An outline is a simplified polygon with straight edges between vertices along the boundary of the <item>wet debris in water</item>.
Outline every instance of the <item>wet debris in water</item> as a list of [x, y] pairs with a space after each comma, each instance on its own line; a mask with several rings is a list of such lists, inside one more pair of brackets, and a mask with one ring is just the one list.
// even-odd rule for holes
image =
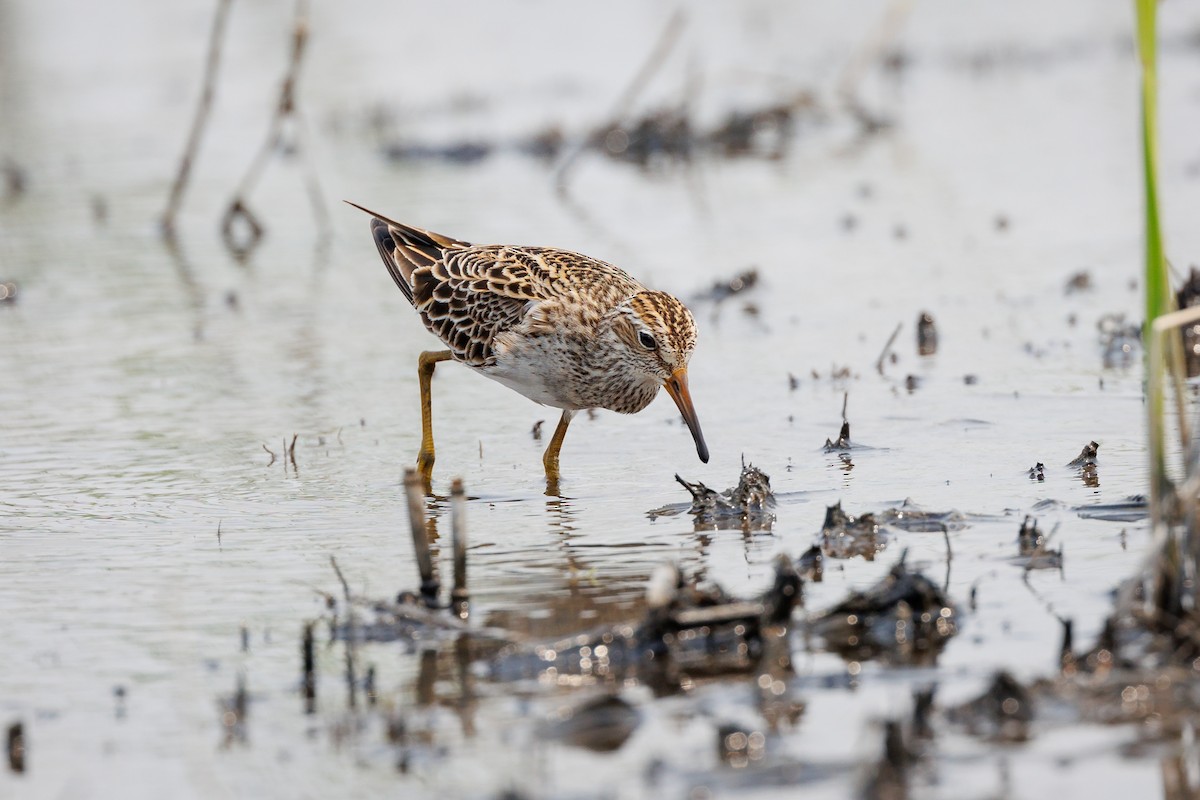
[[557, 158], [563, 150], [566, 140], [561, 128], [557, 126], [550, 126], [518, 143], [517, 150], [525, 155], [544, 161], [551, 161]]
[[233, 694], [219, 701], [223, 734], [223, 747], [229, 747], [236, 743], [245, 744], [247, 740], [246, 722], [248, 707], [248, 697], [245, 685], [245, 677], [239, 673], [237, 680], [236, 688]]
[[4, 194], [5, 199], [14, 199], [24, 194], [28, 183], [26, 171], [15, 161], [10, 157], [6, 157], [0, 165], [0, 174], [3, 178]]
[[1048, 544], [1049, 538], [1038, 528], [1036, 520], [1027, 514], [1019, 530], [1017, 538], [1018, 554], [1013, 560], [1024, 567], [1026, 571], [1038, 569], [1051, 569], [1062, 570], [1064, 561], [1062, 547], [1057, 550], [1049, 549]]
[[845, 559], [860, 556], [869, 561], [873, 561], [876, 554], [886, 548], [889, 538], [888, 534], [883, 530], [872, 513], [863, 514], [857, 517], [848, 514], [843, 510], [840, 502], [827, 507], [825, 519], [820, 534], [820, 547], [824, 556], [836, 559]]
[[542, 437], [542, 431], [545, 420], [538, 420], [533, 424], [531, 431], [531, 435], [534, 441], [540, 441]]
[[487, 142], [475, 141], [461, 141], [445, 144], [433, 144], [392, 142], [383, 146], [382, 153], [387, 160], [393, 162], [420, 161], [439, 161], [459, 165], [471, 165], [482, 161], [491, 155], [495, 148]]
[[1044, 546], [1045, 538], [1034, 519], [1027, 515], [1019, 530], [1017, 540], [1019, 553], [1023, 556], [1028, 556], [1036, 552]]
[[1098, 448], [1100, 445], [1095, 441], [1091, 441], [1082, 449], [1079, 456], [1067, 463], [1067, 466], [1082, 469], [1089, 467], [1095, 467], [1097, 464]]
[[1080, 506], [1073, 509], [1081, 518], [1123, 522], [1136, 522], [1145, 519], [1149, 514], [1149, 508], [1147, 498], [1143, 495], [1135, 495], [1118, 502]]
[[934, 320], [931, 314], [923, 311], [918, 317], [916, 329], [918, 355], [927, 356], [936, 354], [938, 347], [938, 331]]
[[[1200, 322], [1195, 322], [1181, 329], [1185, 362], [1188, 377], [1195, 377], [1200, 374]], [[1176, 292], [1176, 305], [1179, 310], [1200, 305], [1200, 270], [1194, 265], [1190, 267], [1188, 276]]]
[[921, 380], [917, 375], [910, 374], [905, 377], [904, 385], [907, 392], [911, 394], [914, 393], [916, 389], [920, 387]]
[[826, 453], [850, 450], [852, 446], [850, 440], [850, 426], [848, 421], [844, 421], [841, 427], [836, 442], [827, 438], [823, 448]]
[[1082, 270], [1069, 277], [1064, 286], [1064, 293], [1068, 295], [1078, 292], [1089, 291], [1094, 289], [1091, 274], [1088, 270]]
[[719, 303], [734, 295], [740, 294], [753, 288], [758, 283], [759, 277], [758, 268], [750, 267], [728, 279], [715, 281], [709, 289], [694, 296], [694, 300], [698, 302], [706, 302]]
[[774, 584], [755, 600], [739, 600], [728, 595], [719, 587], [686, 583], [675, 566], [665, 565], [656, 569], [647, 585], [647, 611], [641, 622], [617, 625], [546, 644], [530, 646], [512, 644], [500, 650], [490, 662], [488, 672], [491, 680], [510, 681], [541, 677], [563, 685], [577, 685], [581, 679], [623, 682], [636, 679], [647, 683], [659, 693], [671, 693], [693, 677], [791, 669], [786, 644], [792, 611], [801, 600], [802, 582], [791, 561], [782, 554], [777, 558]]
[[824, 641], [828, 648], [848, 660], [857, 661], [878, 658], [890, 663], [932, 665], [944, 644], [958, 632], [956, 610], [943, 591], [923, 574], [908, 570], [904, 553], [891, 571], [874, 586], [862, 591], [853, 591], [845, 600], [809, 621], [809, 630]]
[[1069, 462], [1066, 466], [1078, 469], [1082, 480], [1085, 485], [1093, 488], [1099, 485], [1098, 466], [1097, 458], [1099, 444], [1092, 440], [1082, 450], [1079, 456]]
[[7, 729], [7, 753], [9, 769], [14, 773], [21, 774], [25, 772], [27, 751], [23, 723], [19, 721], [9, 725]]
[[900, 723], [895, 720], [888, 720], [883, 723], [883, 754], [868, 770], [858, 796], [864, 800], [907, 800], [909, 796], [909, 768], [914, 759], [904, 740], [904, 734]]
[[124, 719], [126, 716], [126, 703], [127, 691], [124, 686], [118, 685], [113, 688], [113, 693], [115, 706], [114, 711], [114, 717], [117, 719]]
[[1028, 739], [1035, 712], [1033, 693], [1005, 670], [995, 675], [986, 691], [978, 697], [954, 708], [947, 709], [946, 717], [949, 722], [966, 727], [969, 733], [992, 741], [1009, 742], [1023, 742]]
[[744, 462], [737, 485], [721, 492], [711, 489], [701, 482], [691, 483], [676, 474], [675, 478], [692, 496], [691, 505], [673, 504], [648, 512], [651, 518], [678, 514], [685, 510], [694, 516], [697, 529], [716, 529], [769, 530], [775, 518], [773, 511], [776, 501], [770, 486], [769, 477], [762, 470]]
[[1109, 313], [1102, 316], [1097, 322], [1097, 328], [1101, 341], [1103, 365], [1108, 369], [1130, 367], [1137, 360], [1141, 345], [1141, 330], [1137, 324], [1126, 322], [1124, 314]]
[[780, 159], [785, 155], [796, 126], [797, 118], [804, 113], [814, 114], [817, 110], [816, 98], [808, 92], [800, 92], [792, 100], [754, 109], [730, 111], [718, 127], [703, 135], [702, 146], [727, 158], [754, 156], [774, 160]]
[[958, 511], [935, 512], [922, 509], [910, 499], [906, 498], [899, 506], [885, 509], [876, 516], [881, 523], [910, 532], [937, 532], [962, 530], [968, 526], [967, 516]]
[[727, 723], [717, 727], [717, 756], [725, 764], [734, 768], [745, 768], [752, 762], [761, 761], [765, 754], [766, 736], [760, 731], [748, 729], [743, 726]]
[[15, 304], [18, 297], [18, 285], [13, 281], [0, 281], [0, 306], [11, 304]]
[[607, 693], [579, 703], [561, 705], [539, 731], [539, 738], [601, 753], [612, 752], [619, 749], [641, 724], [641, 714], [637, 708], [616, 694]]
[[1045, 468], [1043, 462], [1036, 462], [1035, 466], [1030, 468], [1028, 471], [1028, 476], [1031, 480], [1035, 480], [1039, 482], [1045, 482], [1045, 476], [1044, 472]]
[[797, 570], [803, 580], [807, 582], [819, 583], [823, 581], [824, 555], [820, 545], [814, 544], [799, 557], [797, 564]]
[[835, 364], [830, 367], [828, 375], [824, 376], [816, 369], [810, 370], [810, 375], [814, 381], [819, 381], [824, 377], [832, 381], [842, 381], [850, 379], [857, 379], [859, 376], [853, 372], [852, 368], [849, 365], [839, 366]]

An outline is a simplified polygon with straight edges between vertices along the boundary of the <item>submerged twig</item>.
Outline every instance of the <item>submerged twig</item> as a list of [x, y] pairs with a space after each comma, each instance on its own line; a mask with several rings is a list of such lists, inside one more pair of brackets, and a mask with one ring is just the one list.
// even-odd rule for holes
[[173, 239], [175, 219], [185, 192], [193, 164], [215, 95], [216, 77], [220, 61], [221, 45], [232, 0], [217, 0], [217, 8], [210, 37], [202, 92], [179, 166], [175, 181], [172, 186], [167, 205], [160, 220], [160, 230], [164, 237]]

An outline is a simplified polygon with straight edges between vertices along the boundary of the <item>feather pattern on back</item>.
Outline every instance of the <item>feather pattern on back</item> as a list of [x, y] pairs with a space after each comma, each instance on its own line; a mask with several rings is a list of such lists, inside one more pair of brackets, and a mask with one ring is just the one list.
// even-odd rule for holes
[[[640, 291], [643, 287], [620, 268], [584, 255], [554, 248], [501, 245], [475, 245], [387, 219], [372, 213], [371, 228], [377, 247], [393, 279], [417, 311], [426, 327], [449, 348], [455, 360], [480, 368], [495, 363], [495, 338], [502, 333], [516, 329], [526, 336], [548, 332], [540, 304], [574, 305], [581, 322], [594, 324], [603, 313]], [[580, 303], [581, 294], [587, 296], [588, 303]]]

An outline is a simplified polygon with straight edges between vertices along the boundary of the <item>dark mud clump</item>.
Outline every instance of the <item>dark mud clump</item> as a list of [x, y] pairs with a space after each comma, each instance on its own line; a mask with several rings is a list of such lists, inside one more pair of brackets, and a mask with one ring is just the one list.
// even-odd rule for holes
[[1014, 559], [1015, 562], [1024, 566], [1026, 570], [1041, 569], [1062, 569], [1064, 560], [1062, 549], [1054, 550], [1049, 547], [1048, 538], [1037, 525], [1036, 520], [1031, 516], [1026, 516], [1018, 532], [1017, 540], [1018, 554]]
[[856, 517], [848, 514], [843, 510], [840, 501], [834, 505], [827, 507], [825, 519], [820, 534], [820, 547], [824, 556], [837, 559], [845, 559], [860, 556], [869, 561], [874, 560], [876, 553], [886, 548], [889, 538], [873, 514], [867, 513]]
[[828, 649], [848, 660], [864, 660], [876, 658], [892, 663], [932, 665], [944, 644], [957, 633], [957, 621], [955, 609], [943, 590], [922, 574], [908, 570], [903, 556], [880, 582], [864, 591], [854, 593], [833, 608], [810, 621], [810, 630], [823, 639]]
[[698, 294], [693, 298], [698, 302], [719, 303], [735, 295], [740, 294], [753, 288], [758, 283], [759, 275], [757, 268], [751, 267], [729, 278], [715, 281], [710, 288]]
[[573, 705], [565, 705], [556, 711], [549, 722], [539, 730], [539, 738], [602, 753], [618, 750], [638, 727], [641, 721], [641, 715], [637, 708], [618, 695], [607, 693]]
[[1066, 465], [1077, 469], [1082, 480], [1085, 485], [1093, 488], [1099, 486], [1098, 461], [1098, 450], [1099, 444], [1091, 440], [1082, 450], [1078, 456]]
[[675, 567], [660, 567], [652, 577], [647, 588], [647, 611], [641, 622], [610, 626], [551, 643], [529, 646], [513, 644], [499, 652], [489, 665], [489, 678], [499, 681], [513, 681], [551, 675], [560, 682], [576, 676], [609, 681], [642, 680], [661, 692], [674, 692], [689, 675], [724, 675], [791, 667], [787, 639], [792, 611], [801, 600], [802, 581], [789, 558], [778, 557], [773, 585], [756, 599], [744, 600], [729, 596], [719, 587], [685, 583]]
[[776, 501], [770, 486], [769, 476], [751, 464], [744, 464], [737, 485], [721, 492], [715, 491], [701, 482], [690, 483], [677, 474], [675, 478], [692, 496], [691, 507], [679, 505], [665, 506], [648, 513], [652, 517], [676, 515], [684, 510], [694, 516], [697, 528], [760, 530], [769, 530], [775, 518], [773, 511]]
[[822, 450], [827, 453], [836, 452], [840, 452], [850, 450], [852, 446], [850, 439], [850, 426], [848, 421], [844, 421], [840, 429], [836, 440], [831, 440], [827, 438]]
[[1082, 450], [1079, 456], [1069, 462], [1067, 466], [1080, 469], [1093, 468], [1097, 466], [1098, 447], [1101, 446], [1096, 442], [1091, 440]]
[[1035, 480], [1039, 482], [1045, 482], [1045, 468], [1043, 462], [1036, 462], [1035, 466], [1029, 469], [1028, 476], [1031, 480]]
[[817, 583], [823, 581], [824, 561], [824, 555], [820, 545], [814, 544], [798, 558], [797, 569], [803, 581]]
[[1029, 737], [1029, 729], [1035, 715], [1033, 693], [1007, 672], [1001, 671], [995, 675], [987, 690], [978, 697], [959, 706], [947, 710], [946, 717], [951, 722], [965, 726], [969, 733], [994, 741], [1011, 742], [1025, 742]]

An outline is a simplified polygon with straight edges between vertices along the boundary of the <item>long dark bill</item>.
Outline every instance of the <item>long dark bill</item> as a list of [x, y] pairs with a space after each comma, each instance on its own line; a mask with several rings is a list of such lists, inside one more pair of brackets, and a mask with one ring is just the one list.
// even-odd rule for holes
[[701, 431], [697, 415], [690, 396], [688, 385], [686, 367], [679, 367], [664, 384], [665, 388], [675, 402], [685, 422], [695, 441], [698, 456], [702, 462], [707, 463], [709, 459], [709, 452]]

